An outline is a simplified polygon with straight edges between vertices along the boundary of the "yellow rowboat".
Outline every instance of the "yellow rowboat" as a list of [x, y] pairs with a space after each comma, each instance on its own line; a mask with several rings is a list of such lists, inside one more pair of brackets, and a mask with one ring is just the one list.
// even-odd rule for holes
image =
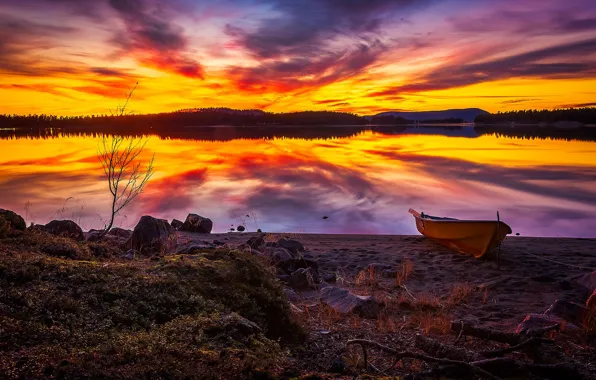
[[481, 257], [488, 251], [498, 246], [506, 236], [512, 232], [511, 228], [506, 224], [497, 220], [461, 220], [450, 218], [433, 217], [410, 209], [409, 211], [415, 218], [418, 231], [424, 236], [445, 246], [465, 254], [470, 254], [477, 258]]

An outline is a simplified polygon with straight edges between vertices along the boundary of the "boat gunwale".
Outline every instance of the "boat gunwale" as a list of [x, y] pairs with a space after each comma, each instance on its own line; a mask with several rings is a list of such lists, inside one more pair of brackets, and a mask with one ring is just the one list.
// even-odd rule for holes
[[488, 223], [495, 224], [493, 223], [502, 224], [507, 226], [509, 230], [508, 234], [512, 234], [512, 228], [506, 223], [502, 221], [498, 220], [479, 220], [457, 219], [438, 219], [428, 218], [423, 216], [419, 213], [412, 209], [411, 209], [410, 213], [417, 219], [418, 219], [435, 223]]

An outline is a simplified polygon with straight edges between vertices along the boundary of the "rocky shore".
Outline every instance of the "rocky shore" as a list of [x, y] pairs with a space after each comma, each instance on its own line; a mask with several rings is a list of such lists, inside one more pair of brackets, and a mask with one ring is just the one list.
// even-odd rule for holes
[[[63, 220], [27, 227], [24, 220], [12, 211], [0, 210], [0, 342], [0, 370], [11, 378], [79, 377], [84, 376], [113, 378], [351, 378], [355, 376], [417, 376], [478, 377], [481, 370], [496, 378], [551, 378], [563, 374], [567, 378], [593, 378], [596, 361], [596, 239], [580, 239], [511, 237], [503, 243], [500, 260], [478, 260], [448, 250], [418, 236], [278, 234], [246, 232], [212, 234], [213, 221], [197, 214], [189, 214], [184, 221], [142, 217], [133, 230], [83, 231], [74, 222]], [[495, 371], [487, 361], [499, 359], [499, 371]], [[446, 359], [455, 361], [445, 368]]]

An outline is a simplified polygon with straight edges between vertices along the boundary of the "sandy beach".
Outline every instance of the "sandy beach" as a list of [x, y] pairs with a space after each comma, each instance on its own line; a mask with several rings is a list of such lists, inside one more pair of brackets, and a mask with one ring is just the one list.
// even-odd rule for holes
[[[373, 295], [385, 303], [385, 308], [378, 319], [369, 320], [334, 313], [320, 304], [320, 290], [297, 291], [297, 296], [292, 300], [303, 323], [308, 326], [309, 336], [303, 356], [296, 357], [297, 371], [327, 372], [344, 352], [347, 339], [360, 338], [374, 339], [390, 346], [397, 346], [407, 338], [422, 334], [449, 343], [453, 342], [453, 332], [449, 330], [450, 322], [459, 321], [513, 333], [528, 314], [542, 314], [558, 299], [584, 304], [587, 297], [586, 290], [576, 284], [575, 278], [596, 269], [596, 239], [545, 238], [537, 237], [508, 237], [502, 245], [498, 264], [495, 250], [481, 260], [454, 252], [421, 236], [333, 235], [313, 234], [273, 234], [298, 240], [305, 245], [304, 258], [317, 261], [320, 273], [336, 273], [337, 279], [333, 286], [345, 287], [357, 295]], [[260, 234], [251, 233], [212, 234], [209, 238], [232, 246], [240, 246], [250, 238]], [[582, 352], [569, 332], [558, 335], [575, 355], [593, 357], [595, 352], [586, 346]], [[397, 274], [402, 271], [405, 263], [411, 269], [403, 283], [409, 293], [395, 286]], [[493, 342], [480, 342], [471, 339], [463, 344], [471, 349], [495, 346]], [[204, 241], [204, 237], [186, 233], [181, 240]], [[371, 266], [375, 268], [374, 281], [362, 283], [362, 275], [370, 277]], [[418, 313], [415, 308], [418, 302], [424, 302], [427, 311]]]

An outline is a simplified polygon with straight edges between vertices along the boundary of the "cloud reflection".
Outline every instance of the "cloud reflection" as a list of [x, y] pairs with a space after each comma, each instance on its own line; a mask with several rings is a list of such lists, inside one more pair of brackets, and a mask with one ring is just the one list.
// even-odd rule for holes
[[[596, 223], [596, 144], [592, 142], [572, 141], [529, 140], [491, 136], [468, 137], [407, 134], [385, 134], [371, 131], [335, 139], [293, 139], [206, 141], [150, 138], [147, 154], [156, 153], [156, 174], [145, 190], [119, 220], [125, 227], [134, 225], [141, 215], [150, 214], [157, 217], [183, 219], [190, 211], [213, 218], [216, 231], [224, 231], [240, 222], [238, 216], [255, 213], [259, 228], [267, 231], [281, 231], [331, 233], [417, 233], [406, 209], [413, 207], [432, 213], [464, 218], [495, 218], [497, 209], [515, 231], [527, 235], [591, 237]], [[89, 137], [57, 137], [46, 145], [38, 145], [35, 140], [0, 140], [0, 150], [12, 149], [9, 159], [0, 159], [0, 207], [22, 212], [27, 200], [34, 205], [36, 222], [47, 222], [68, 196], [80, 199], [86, 206], [78, 212], [88, 228], [101, 226], [101, 217], [109, 207], [109, 197], [98, 164], [92, 160], [98, 139]], [[27, 152], [38, 153], [35, 158], [27, 157]], [[249, 221], [248, 227], [255, 230], [256, 226]]]

